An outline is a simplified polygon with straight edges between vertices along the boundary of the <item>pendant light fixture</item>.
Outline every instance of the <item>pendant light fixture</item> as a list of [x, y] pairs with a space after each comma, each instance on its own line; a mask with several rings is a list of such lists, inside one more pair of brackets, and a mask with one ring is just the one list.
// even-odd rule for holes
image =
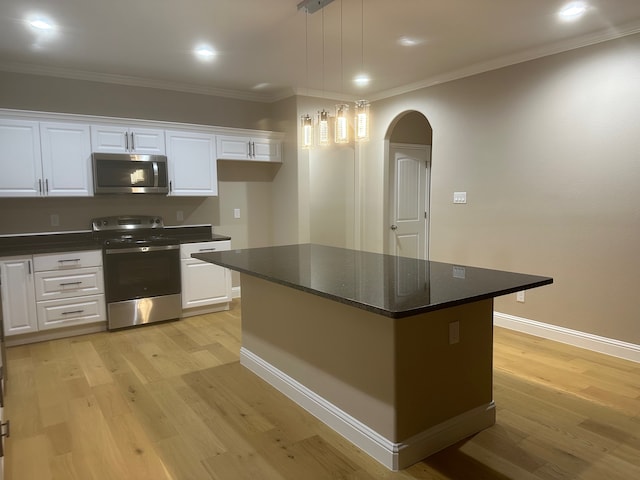
[[[311, 148], [314, 144], [314, 129], [316, 136], [315, 145], [322, 146], [329, 145], [331, 141], [330, 134], [330, 113], [323, 107], [322, 111], [318, 111], [315, 126], [311, 116], [307, 114], [301, 117], [301, 145], [303, 149]], [[356, 100], [354, 111], [354, 136], [356, 141], [361, 142], [369, 140], [370, 118], [370, 103], [366, 100]], [[342, 103], [335, 106], [334, 140], [336, 144], [349, 144], [349, 105]], [[303, 0], [298, 5], [298, 10], [304, 9], [307, 15], [322, 10], [322, 94], [324, 98], [325, 78], [325, 45], [324, 8], [334, 0]], [[341, 0], [340, 23], [340, 53], [341, 75], [341, 91], [344, 91], [343, 64], [343, 21], [342, 0]], [[361, 0], [361, 71], [363, 71], [364, 63], [364, 0]], [[359, 86], [367, 86], [370, 77], [362, 73], [354, 81]], [[307, 71], [307, 85], [308, 83], [308, 23], [307, 25], [306, 39]]]
[[[313, 118], [307, 113], [301, 117], [301, 123], [300, 127], [301, 135], [301, 145], [302, 149], [311, 149], [313, 145]], [[308, 95], [309, 75], [308, 48], [308, 11], [305, 15], [305, 63], [306, 73], [307, 93]]]
[[[355, 140], [359, 142], [369, 141], [369, 126], [370, 122], [369, 107], [370, 105], [368, 101], [364, 100], [359, 100], [355, 102], [355, 124], [354, 128], [355, 134]], [[364, 0], [361, 0], [361, 71], [363, 71], [364, 63]]]
[[[347, 113], [349, 108], [347, 104], [336, 104], [335, 125], [335, 138], [334, 140], [336, 144], [344, 144], [349, 142], [349, 129]], [[343, 65], [343, 44], [342, 40], [343, 34], [343, 19], [342, 0], [340, 0], [340, 70], [341, 94], [344, 86]]]
[[369, 140], [369, 108], [370, 104], [365, 100], [359, 100], [355, 102], [355, 137], [356, 141], [363, 142]]
[[347, 104], [336, 104], [335, 129], [335, 144], [344, 144], [349, 142], [349, 130], [348, 119], [347, 115], [349, 107]]
[[[324, 108], [318, 112], [318, 146], [326, 146], [330, 144], [329, 131], [329, 113]], [[321, 24], [322, 38], [322, 87], [323, 95], [324, 97], [325, 77], [325, 44], [324, 37], [325, 33], [324, 26], [324, 10], [322, 10]]]

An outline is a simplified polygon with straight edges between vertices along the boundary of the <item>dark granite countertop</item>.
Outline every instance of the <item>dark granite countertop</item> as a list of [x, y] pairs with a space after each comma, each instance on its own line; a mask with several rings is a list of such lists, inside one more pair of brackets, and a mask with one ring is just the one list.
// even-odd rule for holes
[[[0, 236], [0, 258], [10, 256], [87, 250], [102, 249], [102, 243], [95, 240], [91, 231], [85, 231], [15, 235], [8, 235]], [[182, 243], [231, 240], [231, 237], [212, 233], [211, 225], [197, 225], [193, 226], [185, 226], [165, 227], [166, 233], [177, 238]]]
[[393, 318], [400, 318], [490, 298], [553, 283], [552, 278], [429, 261], [309, 244], [192, 254], [193, 257], [250, 275]]

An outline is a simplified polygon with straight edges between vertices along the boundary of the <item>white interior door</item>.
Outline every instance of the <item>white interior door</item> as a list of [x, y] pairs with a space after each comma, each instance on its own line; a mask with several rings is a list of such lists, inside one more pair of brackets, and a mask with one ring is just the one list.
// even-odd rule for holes
[[389, 254], [400, 256], [424, 259], [428, 257], [427, 251], [428, 239], [428, 185], [430, 161], [430, 145], [390, 144], [389, 156], [390, 162], [390, 196]]

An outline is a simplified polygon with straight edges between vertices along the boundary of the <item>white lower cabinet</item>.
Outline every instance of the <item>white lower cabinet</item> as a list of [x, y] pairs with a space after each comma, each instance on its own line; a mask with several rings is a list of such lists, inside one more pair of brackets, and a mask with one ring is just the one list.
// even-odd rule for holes
[[5, 335], [9, 336], [35, 332], [70, 326], [106, 321], [106, 315], [101, 250], [47, 254], [38, 254], [26, 257], [13, 257], [0, 260]]
[[231, 273], [228, 269], [192, 258], [190, 254], [206, 252], [230, 250], [230, 241], [213, 241], [209, 242], [203, 242], [182, 244], [180, 248], [181, 252], [182, 307], [183, 311], [183, 316], [187, 316], [219, 310], [225, 310], [229, 308], [229, 303], [232, 299], [231, 282]]
[[1, 281], [4, 330], [6, 336], [35, 332], [38, 330], [37, 325], [33, 266], [32, 256], [26, 257], [13, 257], [0, 259], [0, 277]]

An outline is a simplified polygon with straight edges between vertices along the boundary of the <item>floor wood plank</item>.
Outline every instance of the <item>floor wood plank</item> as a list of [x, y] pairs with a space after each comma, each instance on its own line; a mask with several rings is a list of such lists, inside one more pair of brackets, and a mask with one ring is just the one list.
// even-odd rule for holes
[[8, 348], [8, 375], [5, 415], [11, 419], [11, 436], [6, 442], [6, 476], [7, 480], [40, 479], [232, 480], [369, 479], [604, 479], [621, 480], [640, 478], [640, 365], [500, 328], [495, 328], [494, 367], [494, 396], [497, 407], [497, 424], [400, 472], [391, 472], [240, 365], [241, 303], [235, 300], [230, 311], [192, 317], [174, 322]]

